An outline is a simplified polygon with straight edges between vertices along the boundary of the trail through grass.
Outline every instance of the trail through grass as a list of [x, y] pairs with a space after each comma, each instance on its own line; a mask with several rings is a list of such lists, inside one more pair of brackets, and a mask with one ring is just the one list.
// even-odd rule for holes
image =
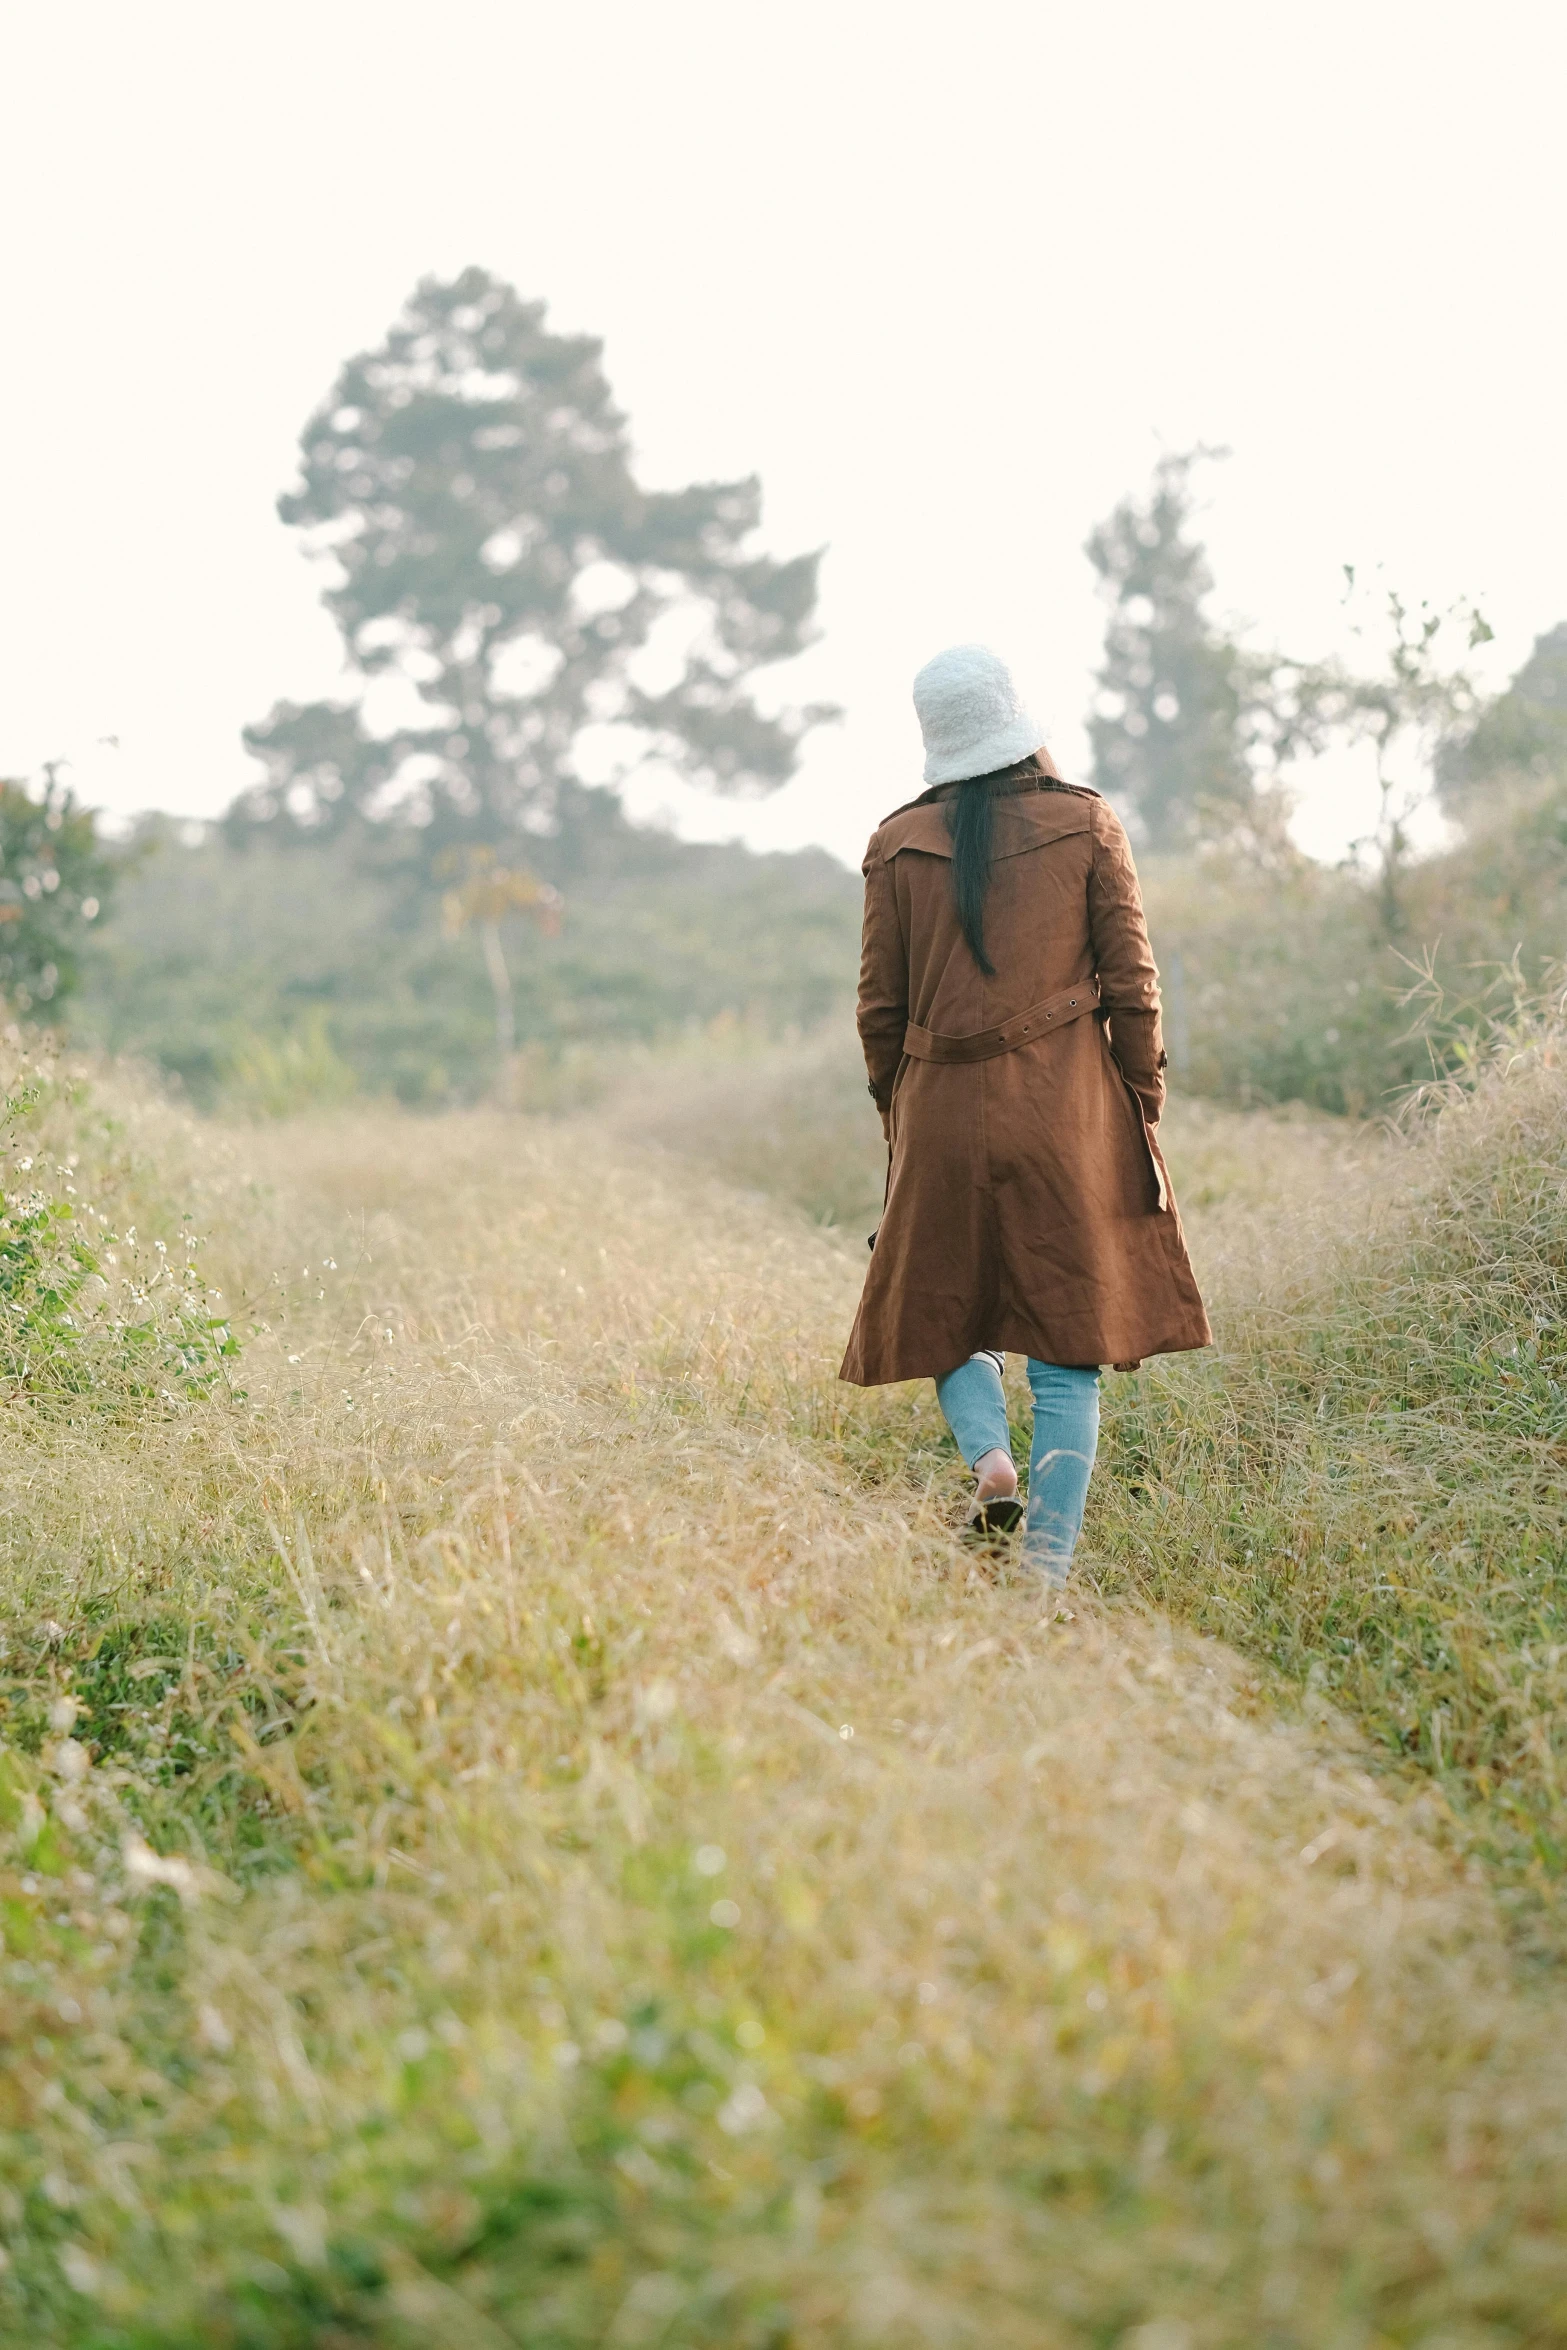
[[[1519, 1985], [1491, 1885], [1428, 1774], [1378, 1763], [1347, 1718], [1169, 1617], [1075, 1595], [1064, 1613], [954, 1540], [957, 1466], [924, 1393], [853, 1394], [833, 1378], [864, 1248], [603, 1126], [372, 1114], [227, 1137], [133, 1105], [131, 1134], [81, 1147], [78, 1181], [211, 1229], [208, 1273], [243, 1331], [245, 1402], [199, 1395], [127, 1416], [13, 1400], [3, 1454], [9, 1596], [2, 2321], [13, 2339], [131, 2350], [167, 2345], [711, 2345], [713, 2350], [1126, 2344], [1129, 2350], [1544, 2346], [1567, 2333], [1561, 2168], [1567, 2104], [1552, 2016]], [[1194, 1183], [1266, 1193], [1265, 1157], [1334, 1169], [1336, 1144], [1195, 1122]]]

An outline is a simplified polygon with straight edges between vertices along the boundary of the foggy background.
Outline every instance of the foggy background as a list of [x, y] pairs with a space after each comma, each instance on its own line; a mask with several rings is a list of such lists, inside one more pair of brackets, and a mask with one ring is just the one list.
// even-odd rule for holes
[[[297, 434], [348, 353], [377, 341], [419, 277], [477, 262], [550, 304], [550, 327], [603, 335], [607, 370], [650, 484], [760, 472], [764, 544], [782, 554], [824, 543], [819, 646], [769, 690], [844, 704], [845, 722], [810, 737], [799, 774], [771, 800], [743, 806], [644, 774], [629, 806], [671, 812], [686, 835], [783, 848], [819, 841], [854, 862], [875, 819], [919, 786], [909, 676], [944, 641], [979, 635], [1013, 657], [1066, 772], [1086, 773], [1084, 723], [1104, 622], [1082, 540], [1167, 448], [1230, 446], [1200, 480], [1219, 611], [1310, 655], [1335, 645], [1344, 561], [1434, 601], [1474, 596], [1497, 631], [1477, 666], [1495, 684], [1563, 612], [1561, 10], [1541, 5], [1101, 6], [647, 8], [276, 0], [264, 11], [86, 5], [13, 14], [5, 38], [7, 359], [0, 385], [7, 457], [0, 590], [6, 763], [13, 772], [65, 754], [83, 796], [109, 809], [218, 814], [255, 776], [238, 731], [274, 703], [341, 690], [340, 643], [274, 498], [295, 479]], [[1310, 770], [1296, 837], [1329, 855], [1369, 821], [1365, 767], [1344, 754]]]

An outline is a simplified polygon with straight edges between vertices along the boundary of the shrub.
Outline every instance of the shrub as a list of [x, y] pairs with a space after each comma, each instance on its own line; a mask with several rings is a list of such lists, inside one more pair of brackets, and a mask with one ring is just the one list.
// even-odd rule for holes
[[40, 793], [18, 780], [0, 780], [0, 990], [18, 1012], [63, 1000], [78, 984], [80, 951], [110, 892], [116, 868], [97, 838], [95, 817], [78, 806], [50, 768]]
[[358, 1089], [355, 1073], [332, 1044], [324, 1011], [317, 1007], [290, 1033], [278, 1038], [240, 1029], [230, 1050], [223, 1088], [224, 1105], [245, 1116], [280, 1117], [345, 1101]]
[[224, 1383], [239, 1344], [194, 1261], [198, 1237], [181, 1226], [173, 1246], [161, 1237], [139, 1238], [134, 1224], [121, 1228], [111, 1180], [100, 1194], [107, 1207], [85, 1198], [81, 1151], [51, 1156], [48, 1114], [60, 1105], [79, 1110], [84, 1089], [81, 1080], [63, 1076], [51, 1058], [18, 1052], [0, 1097], [0, 1376], [12, 1395], [58, 1404], [75, 1401], [111, 1404], [195, 1396]]

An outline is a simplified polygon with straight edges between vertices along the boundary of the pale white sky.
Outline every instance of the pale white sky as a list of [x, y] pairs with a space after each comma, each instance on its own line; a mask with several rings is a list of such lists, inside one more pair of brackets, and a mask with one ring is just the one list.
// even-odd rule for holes
[[[479, 262], [550, 302], [552, 324], [605, 336], [607, 368], [651, 481], [761, 472], [767, 543], [782, 553], [825, 541], [821, 642], [790, 685], [848, 708], [783, 794], [741, 810], [648, 782], [636, 804], [670, 806], [683, 828], [785, 847], [817, 839], [856, 860], [871, 823], [919, 785], [909, 677], [944, 641], [984, 637], [1011, 655], [1068, 771], [1085, 759], [1082, 725], [1102, 624], [1082, 539], [1166, 445], [1228, 443], [1206, 521], [1223, 608], [1306, 654], [1334, 641], [1343, 561], [1376, 565], [1414, 595], [1477, 595], [1498, 630], [1497, 677], [1567, 610], [1562, 297], [1567, 13], [1556, 0], [1319, 0], [1310, 10], [1269, 0], [967, 0], [965, 5], [616, 0], [548, 8], [526, 0], [275, 0], [244, 10], [200, 0], [64, 0], [8, 16], [0, 47], [7, 101], [0, 165], [6, 297], [0, 586], [0, 770], [65, 753], [99, 805], [216, 813], [250, 777], [237, 731], [278, 699], [340, 690], [338, 647], [310, 569], [273, 513], [304, 420], [349, 352], [378, 339], [418, 276]], [[1364, 780], [1339, 769], [1307, 777], [1300, 836], [1331, 851], [1364, 821]]]

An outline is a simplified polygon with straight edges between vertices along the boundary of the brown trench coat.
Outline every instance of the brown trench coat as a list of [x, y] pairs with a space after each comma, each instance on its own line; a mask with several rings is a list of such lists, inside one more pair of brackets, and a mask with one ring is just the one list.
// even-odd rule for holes
[[997, 977], [985, 979], [963, 939], [950, 892], [951, 843], [941, 801], [959, 786], [940, 786], [891, 815], [872, 837], [864, 865], [866, 889], [858, 1023], [874, 1098], [887, 1117], [891, 1149], [886, 1205], [841, 1376], [861, 1386], [947, 1373], [983, 1347], [1071, 1366], [1117, 1363], [1212, 1342], [1154, 1129], [1165, 1100], [1158, 985], [1128, 838], [1108, 804], [1087, 788], [1030, 781], [998, 797], [984, 940]]

